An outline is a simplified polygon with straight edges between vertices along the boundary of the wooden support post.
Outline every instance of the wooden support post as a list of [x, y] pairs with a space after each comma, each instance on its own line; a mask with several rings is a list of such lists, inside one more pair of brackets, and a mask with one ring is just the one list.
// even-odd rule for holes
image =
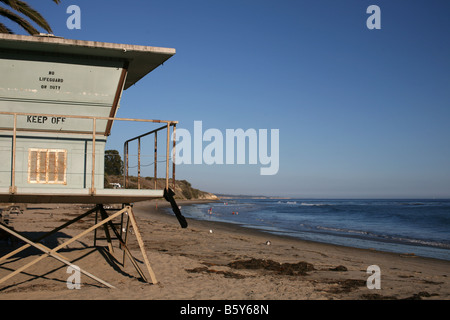
[[146, 266], [153, 284], [157, 284], [156, 276], [155, 275], [151, 267], [147, 256], [142, 238], [133, 212], [131, 206], [127, 206], [126, 209], [128, 214], [139, 245]]
[[[111, 237], [109, 232], [108, 225], [112, 225], [111, 221], [109, 221], [108, 224], [104, 224], [103, 226], [105, 234], [108, 244], [108, 248], [111, 255], [114, 253], [114, 249], [113, 249]], [[106, 212], [103, 207], [104, 206], [98, 206], [98, 210], [100, 210], [100, 213], [102, 220], [105, 220], [108, 216]]]
[[[146, 283], [147, 282], [149, 281], [147, 279], [129, 250], [125, 242], [118, 231], [117, 230], [114, 225], [110, 220], [108, 224], [120, 243], [124, 251], [124, 253], [126, 253], [136, 270]], [[102, 217], [107, 215], [107, 214], [103, 207], [101, 207]], [[128, 215], [128, 211], [123, 213]], [[123, 259], [125, 262], [124, 258]]]
[[[121, 215], [121, 227], [120, 234], [124, 244], [121, 243], [121, 248], [123, 245], [126, 246], [128, 242], [129, 229], [130, 227], [130, 222], [129, 215], [125, 213]], [[125, 260], [126, 255], [126, 251], [124, 250], [122, 250], [122, 266], [125, 267], [125, 263], [126, 259]], [[124, 216], [126, 216], [126, 225], [124, 229], [124, 226]], [[122, 208], [124, 208], [126, 204], [122, 204]]]
[[[126, 225], [125, 230], [122, 229], [122, 232], [125, 232], [124, 241], [125, 246], [126, 246], [128, 242], [129, 226], [130, 228], [129, 217], [127, 214]], [[124, 251], [123, 250], [122, 261], [122, 266], [125, 267], [125, 256], [126, 252]], [[122, 227], [123, 229], [123, 226]]]

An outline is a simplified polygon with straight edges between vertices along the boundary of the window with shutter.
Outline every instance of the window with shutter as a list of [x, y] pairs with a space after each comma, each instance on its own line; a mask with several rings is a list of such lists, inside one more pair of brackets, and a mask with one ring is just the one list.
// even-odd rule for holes
[[66, 184], [67, 151], [60, 149], [29, 149], [28, 168], [28, 183], [53, 184]]

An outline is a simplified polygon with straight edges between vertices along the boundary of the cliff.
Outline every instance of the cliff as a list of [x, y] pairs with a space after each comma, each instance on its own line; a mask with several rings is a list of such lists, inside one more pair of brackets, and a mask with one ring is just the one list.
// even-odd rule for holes
[[[172, 180], [170, 180], [170, 188], [172, 188], [175, 193], [175, 199], [188, 200], [218, 200], [219, 198], [215, 195], [192, 187], [192, 186], [188, 181], [184, 180], [176, 180], [175, 189], [173, 187]], [[104, 184], [105, 188], [123, 187], [124, 181], [123, 176], [113, 175], [105, 175]], [[141, 177], [139, 184], [141, 189], [155, 189], [155, 180], [150, 177]], [[128, 188], [133, 189], [138, 189], [138, 179], [134, 176], [129, 176], [129, 184]], [[165, 179], [157, 179], [156, 184], [156, 189], [164, 189], [165, 185]]]

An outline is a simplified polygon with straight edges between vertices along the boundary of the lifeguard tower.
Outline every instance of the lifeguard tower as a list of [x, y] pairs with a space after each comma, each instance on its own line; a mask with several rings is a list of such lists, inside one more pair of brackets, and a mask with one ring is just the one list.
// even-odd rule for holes
[[[0, 203], [75, 203], [92, 204], [93, 208], [81, 216], [49, 233], [56, 232], [91, 213], [101, 214], [101, 221], [82, 233], [80, 237], [102, 226], [108, 226], [115, 235], [143, 278], [147, 280], [127, 248], [123, 228], [117, 229], [110, 220], [127, 215], [133, 227], [152, 282], [157, 283], [150, 266], [132, 209], [132, 203], [163, 197], [170, 202], [183, 227], [187, 226], [173, 199], [173, 191], [169, 188], [170, 162], [170, 135], [175, 133], [177, 121], [121, 118], [116, 117], [122, 93], [175, 54], [175, 49], [166, 48], [71, 40], [50, 36], [29, 36], [0, 34]], [[141, 122], [149, 125], [149, 130], [136, 137], [124, 137], [125, 174], [128, 173], [128, 141], [138, 140], [140, 148], [142, 138], [165, 130], [165, 188], [151, 189], [104, 188], [104, 164], [105, 146], [113, 126], [116, 121]], [[52, 249], [45, 247], [36, 240], [27, 239], [2, 223], [2, 229], [25, 242], [27, 246], [33, 246], [44, 252], [42, 257], [51, 256], [67, 264], [71, 263], [56, 252], [65, 245]], [[123, 208], [111, 215], [104, 208], [103, 204], [121, 204]], [[21, 268], [0, 280], [0, 284], [25, 269]], [[172, 178], [175, 183], [175, 167], [172, 160]], [[0, 262], [17, 253], [17, 251], [0, 258]], [[157, 140], [155, 136], [155, 158], [157, 151]], [[73, 237], [68, 242], [76, 241], [79, 237]], [[157, 179], [155, 162], [155, 181]]]

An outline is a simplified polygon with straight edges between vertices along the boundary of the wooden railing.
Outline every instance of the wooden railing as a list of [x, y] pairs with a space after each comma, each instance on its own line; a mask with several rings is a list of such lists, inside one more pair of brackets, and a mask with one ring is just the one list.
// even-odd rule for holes
[[[155, 187], [157, 178], [157, 133], [162, 130], [167, 129], [166, 136], [166, 154], [165, 165], [166, 169], [165, 178], [165, 188], [169, 189], [170, 135], [171, 127], [173, 127], [173, 133], [175, 136], [176, 125], [178, 121], [163, 120], [141, 119], [124, 118], [102, 117], [72, 115], [31, 113], [9, 112], [0, 112], [0, 116], [13, 116], [13, 123], [12, 127], [0, 128], [0, 131], [12, 132], [12, 155], [11, 178], [10, 193], [13, 194], [17, 192], [16, 183], [16, 166], [17, 132], [26, 132], [31, 133], [35, 132], [42, 133], [75, 134], [79, 134], [90, 135], [92, 140], [92, 153], [91, 157], [92, 165], [91, 183], [90, 190], [91, 194], [95, 194], [95, 161], [96, 163], [95, 152], [96, 136], [101, 135], [107, 136], [107, 132], [97, 132], [97, 120], [105, 120], [109, 123], [116, 121], [146, 122], [149, 123], [165, 123], [165, 125], [159, 128], [130, 139], [124, 143], [124, 165], [125, 187], [127, 187], [128, 182], [128, 143], [138, 139], [138, 181], [140, 181], [140, 150], [141, 138], [155, 133], [155, 140], [154, 144], [155, 152]], [[58, 117], [84, 119], [92, 120], [92, 131], [62, 130], [39, 129], [27, 128], [17, 128], [17, 119], [19, 116], [36, 117]], [[175, 162], [172, 158], [173, 166], [172, 171], [173, 183], [175, 185]], [[174, 137], [173, 148], [173, 157], [175, 154], [175, 139]]]

